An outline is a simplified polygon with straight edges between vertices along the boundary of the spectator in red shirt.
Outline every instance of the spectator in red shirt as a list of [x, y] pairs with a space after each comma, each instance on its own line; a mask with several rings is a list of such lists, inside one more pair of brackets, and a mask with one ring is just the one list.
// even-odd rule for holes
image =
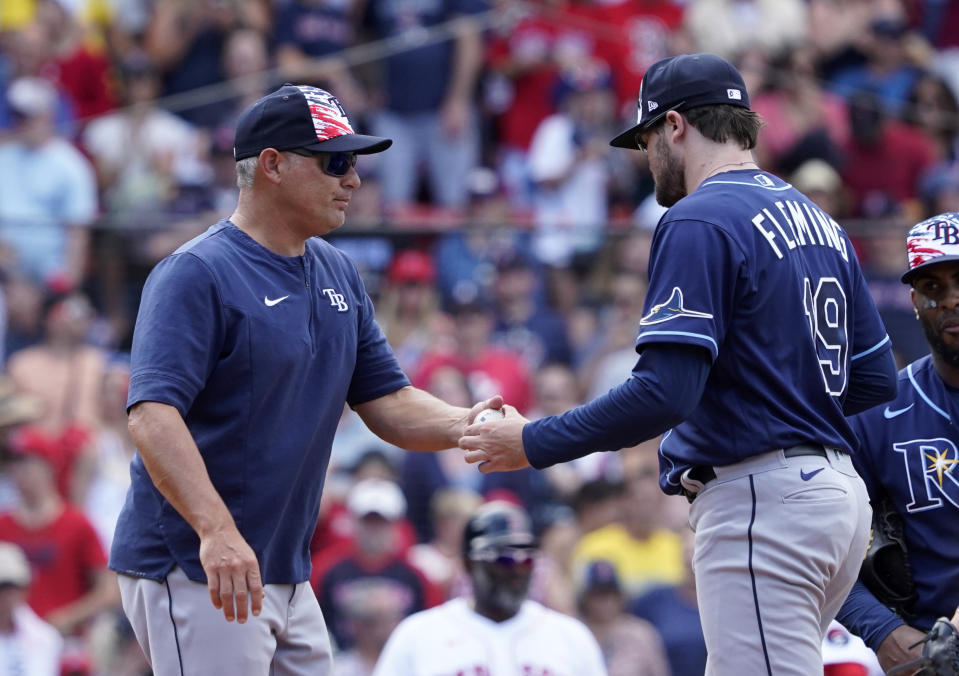
[[612, 67], [618, 106], [617, 110], [632, 118], [635, 114], [636, 96], [646, 69], [654, 62], [685, 50], [676, 42], [682, 42], [683, 3], [672, 0], [607, 0], [600, 2], [573, 5], [571, 12], [582, 15], [596, 37], [597, 49], [596, 55]]
[[119, 596], [114, 574], [106, 568], [106, 558], [95, 530], [79, 509], [65, 502], [57, 489], [53, 467], [46, 453], [46, 446], [25, 444], [15, 434], [8, 440], [5, 456], [11, 478], [19, 493], [20, 503], [18, 507], [0, 515], [0, 541], [14, 542], [23, 549], [31, 565], [33, 581], [26, 601], [37, 614], [66, 635], [80, 632], [88, 621], [102, 611], [119, 608]]
[[502, 22], [494, 26], [487, 50], [487, 61], [494, 95], [490, 101], [497, 116], [497, 133], [500, 143], [499, 154], [500, 170], [512, 203], [528, 207], [530, 180], [525, 168], [525, 157], [534, 132], [540, 121], [555, 111], [553, 93], [557, 80], [557, 66], [554, 56], [554, 49], [559, 30], [557, 0], [541, 0], [527, 5], [517, 5], [506, 10], [503, 2]]
[[856, 95], [850, 101], [850, 114], [852, 137], [846, 149], [847, 160], [842, 171], [842, 176], [853, 197], [855, 215], [869, 218], [895, 211], [895, 207], [917, 208], [920, 183], [924, 173], [936, 163], [936, 151], [931, 141], [919, 131], [887, 117], [878, 98], [873, 94], [864, 92]]
[[528, 370], [521, 356], [514, 351], [494, 346], [491, 341], [495, 320], [490, 302], [477, 290], [452, 301], [449, 309], [454, 321], [455, 350], [437, 350], [424, 356], [413, 380], [416, 385], [427, 390], [434, 371], [444, 366], [452, 366], [462, 372], [467, 378], [469, 389], [475, 396], [482, 397], [483, 393], [500, 394], [521, 412], [528, 410], [533, 402], [532, 388]]
[[48, 67], [58, 86], [69, 96], [77, 117], [81, 122], [113, 110], [117, 103], [111, 81], [114, 75], [107, 50], [68, 10], [65, 3], [57, 2], [39, 3], [37, 20], [44, 25], [49, 36], [49, 43], [52, 59]]

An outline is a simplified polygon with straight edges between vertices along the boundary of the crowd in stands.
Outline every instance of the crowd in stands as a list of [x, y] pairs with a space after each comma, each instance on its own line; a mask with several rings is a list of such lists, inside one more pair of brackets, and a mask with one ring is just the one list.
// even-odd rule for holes
[[[389, 152], [359, 159], [361, 181], [343, 229], [328, 238], [356, 260], [375, 303], [380, 323], [414, 384], [462, 406], [499, 392], [529, 418], [560, 412], [605, 391], [628, 374], [636, 358], [633, 343], [643, 304], [649, 243], [660, 214], [644, 153], [611, 150], [607, 141], [635, 121], [638, 84], [650, 63], [677, 52], [711, 51], [734, 61], [746, 79], [753, 105], [766, 121], [756, 153], [762, 167], [788, 179], [848, 228], [901, 364], [927, 352], [900, 275], [905, 267], [904, 236], [912, 222], [959, 206], [959, 3], [934, 0], [3, 0], [0, 7], [0, 436], [0, 541], [0, 588], [0, 637], [0, 673], [138, 676], [150, 672], [122, 615], [106, 558], [134, 451], [124, 423], [129, 343], [142, 284], [155, 262], [232, 211], [237, 196], [232, 155], [233, 126], [241, 109], [285, 81], [324, 86], [339, 96], [357, 129], [395, 139]], [[343, 412], [314, 541], [314, 587], [340, 651], [341, 674], [368, 674], [392, 627], [409, 613], [468, 592], [459, 558], [459, 534], [467, 514], [483, 499], [504, 498], [524, 504], [537, 525], [542, 545], [531, 595], [551, 607], [581, 617], [599, 638], [612, 674], [701, 674], [706, 655], [698, 623], [685, 502], [658, 491], [655, 440], [617, 454], [598, 454], [546, 471], [483, 476], [454, 450], [416, 455], [383, 444], [348, 409]]]

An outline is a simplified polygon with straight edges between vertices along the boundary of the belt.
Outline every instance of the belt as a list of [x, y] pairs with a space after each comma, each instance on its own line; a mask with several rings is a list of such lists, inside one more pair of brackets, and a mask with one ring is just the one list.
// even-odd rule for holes
[[[783, 456], [787, 458], [803, 456], [816, 456], [828, 458], [826, 451], [823, 447], [812, 445], [803, 444], [788, 448], [783, 450]], [[713, 480], [717, 477], [715, 470], [712, 466], [699, 465], [691, 468], [688, 472], [687, 476], [691, 479], [704, 485]], [[690, 491], [686, 488], [682, 487], [683, 493], [689, 502], [692, 503], [698, 493]]]

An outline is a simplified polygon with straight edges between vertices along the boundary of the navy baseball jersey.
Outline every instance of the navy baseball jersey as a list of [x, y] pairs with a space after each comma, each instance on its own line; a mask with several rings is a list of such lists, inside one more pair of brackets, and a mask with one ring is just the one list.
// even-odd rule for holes
[[[938, 617], [952, 614], [959, 603], [959, 443], [959, 434], [952, 420], [959, 417], [959, 392], [945, 384], [934, 368], [931, 357], [926, 356], [910, 364], [899, 373], [898, 397], [888, 404], [871, 409], [852, 418], [853, 427], [861, 441], [853, 458], [872, 500], [886, 496], [903, 518], [904, 532], [918, 597], [913, 610], [917, 618], [909, 623], [928, 631]], [[881, 622], [885, 613], [877, 612], [875, 620]]]
[[[176, 406], [197, 444], [211, 480], [258, 559], [264, 584], [300, 583], [310, 578], [309, 542], [314, 530], [332, 441], [345, 401], [352, 405], [378, 398], [409, 384], [374, 318], [372, 305], [354, 264], [341, 252], [319, 238], [308, 239], [304, 256], [283, 257], [266, 249], [228, 221], [221, 221], [159, 263], [149, 276], [141, 300], [134, 337], [128, 406], [147, 400]], [[154, 486], [138, 453], [131, 463], [132, 484], [117, 525], [109, 567], [121, 573], [160, 580], [177, 564], [195, 581], [206, 581], [198, 556], [199, 537]]]
[[662, 216], [651, 245], [650, 281], [636, 349], [657, 341], [700, 345], [712, 355], [713, 364], [700, 404], [685, 421], [665, 434], [661, 446], [661, 485], [667, 493], [679, 492], [681, 471], [692, 465], [725, 466], [771, 450], [811, 442], [849, 450], [856, 441], [841, 409], [848, 388], [852, 361], [890, 349], [889, 340], [867, 289], [851, 243], [840, 225], [799, 192], [772, 174], [740, 169], [709, 178]]

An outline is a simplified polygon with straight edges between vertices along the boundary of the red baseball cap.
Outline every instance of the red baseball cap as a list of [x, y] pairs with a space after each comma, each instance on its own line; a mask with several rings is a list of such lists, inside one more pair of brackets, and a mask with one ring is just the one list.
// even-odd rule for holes
[[430, 256], [417, 250], [404, 250], [395, 255], [389, 267], [388, 276], [390, 282], [396, 284], [409, 282], [430, 283], [435, 279], [435, 266]]

